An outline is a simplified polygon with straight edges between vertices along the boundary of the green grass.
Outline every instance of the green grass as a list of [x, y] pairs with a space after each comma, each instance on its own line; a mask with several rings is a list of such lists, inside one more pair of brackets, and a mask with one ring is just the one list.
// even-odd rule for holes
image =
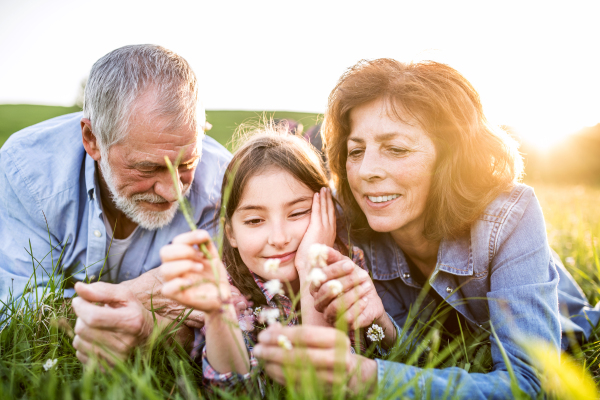
[[[206, 111], [207, 119], [213, 126], [207, 134], [230, 149], [229, 143], [233, 133], [240, 124], [257, 122], [264, 117], [285, 118], [293, 119], [303, 124], [306, 129], [316, 124], [319, 117], [319, 114], [309, 113], [274, 111], [259, 112], [251, 111]], [[41, 106], [37, 105], [0, 105], [0, 148], [10, 135], [26, 127], [60, 115], [81, 111], [78, 107]]]
[[72, 113], [80, 110], [77, 106], [69, 107], [51, 106], [31, 105], [0, 105], [0, 148], [10, 135], [24, 128], [51, 118], [65, 114]]
[[[0, 328], [0, 399], [178, 399], [215, 398], [200, 391], [201, 373], [199, 366], [189, 361], [186, 353], [179, 347], [166, 344], [173, 331], [166, 331], [152, 338], [145, 348], [136, 350], [130, 360], [101, 372], [97, 365], [84, 369], [76, 358], [71, 344], [75, 317], [62, 300], [62, 288], [52, 280], [45, 297], [37, 303], [12, 308], [7, 314], [12, 318]], [[600, 251], [600, 188], [584, 186], [572, 187], [539, 185], [533, 184], [544, 211], [550, 244], [559, 254], [593, 305], [600, 300], [600, 263], [598, 255]], [[471, 372], [489, 372], [491, 365], [488, 338], [479, 338], [468, 335], [458, 337], [448, 344], [443, 344], [433, 330], [414, 330], [413, 336], [424, 335], [429, 346], [413, 346], [413, 341], [407, 340], [392, 357], [396, 360], [412, 365], [442, 368], [456, 366], [467, 369]], [[549, 379], [544, 380], [546, 387], [567, 387], [567, 383], [580, 378], [582, 373], [593, 377], [597, 386], [600, 381], [600, 336], [597, 328], [592, 340], [579, 351], [574, 351], [575, 364], [569, 365], [569, 356], [562, 356], [566, 363], [555, 366], [555, 380]], [[61, 113], [73, 112], [73, 109], [52, 107], [52, 110], [33, 106], [0, 106], [0, 139], [23, 127]], [[242, 122], [261, 118], [263, 113], [232, 111], [208, 111], [208, 120], [214, 125], [210, 133], [223, 144], [227, 144], [234, 129]], [[308, 378], [298, 390], [269, 384], [267, 399], [284, 398], [294, 399], [323, 397], [323, 388]], [[297, 119], [309, 128], [314, 122], [317, 115], [300, 113], [276, 113], [275, 117]], [[575, 384], [556, 398], [573, 398], [584, 385]], [[41, 365], [49, 359], [58, 359], [57, 367], [45, 372]], [[250, 398], [246, 395], [220, 393], [225, 398]], [[334, 393], [336, 398], [343, 398], [343, 393], [339, 390]], [[370, 396], [357, 396], [357, 398], [375, 398], [376, 392]], [[45, 112], [33, 115], [36, 110]]]

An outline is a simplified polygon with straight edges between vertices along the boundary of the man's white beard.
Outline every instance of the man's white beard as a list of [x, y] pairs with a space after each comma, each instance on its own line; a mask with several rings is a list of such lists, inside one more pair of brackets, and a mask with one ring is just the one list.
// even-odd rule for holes
[[[100, 164], [102, 175], [110, 193], [111, 198], [117, 208], [122, 212], [131, 220], [143, 228], [149, 230], [157, 230], [169, 224], [173, 219], [178, 209], [178, 205], [175, 201], [170, 208], [164, 211], [157, 211], [147, 210], [142, 207], [140, 202], [145, 201], [151, 203], [163, 203], [167, 201], [161, 196], [149, 193], [141, 193], [133, 195], [129, 198], [120, 194], [117, 189], [111, 169], [106, 157], [101, 157]], [[187, 184], [182, 188], [183, 196], [187, 197], [190, 191], [191, 185]]]

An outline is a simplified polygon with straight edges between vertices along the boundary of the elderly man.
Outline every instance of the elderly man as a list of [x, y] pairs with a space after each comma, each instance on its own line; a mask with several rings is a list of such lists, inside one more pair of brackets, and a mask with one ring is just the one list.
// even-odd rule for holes
[[[178, 184], [190, 201], [198, 227], [213, 232], [223, 173], [231, 157], [228, 151], [211, 138], [204, 136], [204, 112], [198, 100], [196, 77], [186, 61], [175, 53], [156, 45], [133, 45], [114, 50], [97, 61], [92, 68], [86, 87], [83, 112], [55, 118], [25, 129], [13, 135], [0, 150], [0, 301], [34, 302], [46, 294], [49, 281], [63, 280], [66, 298], [78, 292], [71, 305], [78, 316], [73, 344], [81, 361], [86, 362], [90, 353], [94, 352], [109, 359], [125, 358], [132, 348], [143, 342], [157, 326], [162, 328], [183, 315], [185, 309], [161, 296], [161, 278], [154, 268], [160, 265], [159, 250], [178, 234], [190, 229], [183, 216], [177, 213], [178, 206], [172, 178], [166, 166], [165, 156], [173, 162], [182, 156], [177, 172]], [[193, 312], [185, 322], [189, 327], [201, 327], [203, 322], [201, 313]], [[193, 335], [188, 327], [178, 331], [177, 340], [189, 344]], [[156, 311], [157, 320], [155, 325], [150, 308]], [[80, 283], [101, 280], [92, 284]]]

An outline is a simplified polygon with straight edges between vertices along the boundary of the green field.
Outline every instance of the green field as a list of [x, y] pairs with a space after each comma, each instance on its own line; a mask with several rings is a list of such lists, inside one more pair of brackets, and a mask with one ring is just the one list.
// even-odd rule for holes
[[[267, 111], [263, 112], [247, 111], [206, 111], [207, 121], [212, 124], [212, 129], [207, 133], [223, 145], [228, 146], [233, 133], [240, 124], [256, 123], [265, 118], [293, 119], [303, 124], [305, 129], [316, 124], [319, 117], [319, 114], [294, 112], [277, 112]], [[0, 148], [11, 134], [36, 123], [64, 114], [80, 111], [79, 107], [69, 107], [26, 105], [0, 105]]]
[[[13, 311], [11, 321], [0, 329], [0, 399], [163, 399], [190, 399], [203, 398], [198, 389], [201, 379], [201, 369], [190, 362], [182, 350], [167, 345], [167, 334], [155, 338], [144, 351], [139, 351], [129, 360], [103, 373], [96, 367], [82, 368], [71, 345], [74, 317], [61, 300], [61, 287], [51, 287], [48, 296], [32, 307]], [[584, 291], [592, 306], [600, 300], [600, 206], [600, 188], [591, 186], [553, 186], [528, 182], [534, 187], [544, 212], [550, 244], [558, 253]], [[600, 330], [597, 326], [591, 341], [580, 349], [573, 349], [571, 355], [564, 354], [559, 365], [540, 357], [544, 387], [559, 399], [598, 397], [598, 392], [594, 392], [593, 383], [600, 384]], [[402, 348], [398, 354], [392, 355], [397, 360], [414, 365], [429, 367], [443, 367], [456, 366], [475, 372], [486, 372], [490, 369], [488, 340], [458, 337], [446, 347], [446, 352], [437, 352], [434, 345], [416, 349]], [[26, 106], [0, 106], [0, 143], [14, 131], [49, 117], [73, 111], [69, 108]], [[227, 144], [231, 134], [240, 123], [261, 117], [262, 113], [236, 111], [208, 111], [207, 115], [214, 128], [210, 132], [220, 143]], [[309, 378], [297, 389], [273, 386], [267, 393], [266, 399], [285, 398], [291, 399], [323, 398], [323, 388]], [[308, 127], [315, 123], [316, 115], [301, 113], [274, 113], [277, 118], [294, 118]], [[57, 367], [47, 372], [41, 366], [49, 359], [58, 359]], [[344, 399], [343, 388], [334, 388], [334, 398]], [[222, 398], [249, 398], [249, 395], [226, 395]], [[376, 393], [356, 398], [375, 398]], [[411, 357], [415, 351], [421, 352], [419, 357]], [[585, 385], [592, 382], [592, 390]]]

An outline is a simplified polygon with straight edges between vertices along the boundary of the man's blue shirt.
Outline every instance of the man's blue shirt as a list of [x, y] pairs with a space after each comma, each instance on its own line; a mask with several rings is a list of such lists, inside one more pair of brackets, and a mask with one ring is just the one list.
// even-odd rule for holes
[[[80, 122], [83, 113], [75, 113], [54, 118], [27, 128], [11, 136], [0, 150], [0, 300], [5, 303], [10, 296], [16, 299], [22, 295], [26, 287], [37, 287], [39, 297], [52, 274], [58, 277], [79, 281], [93, 277], [97, 280], [102, 268], [106, 271], [109, 264], [104, 262], [107, 251], [105, 226], [103, 220], [95, 161], [85, 152], [82, 142]], [[223, 174], [232, 155], [212, 138], [205, 136], [202, 142], [202, 154], [188, 198], [193, 208], [198, 227], [215, 234], [214, 220], [218, 209]], [[172, 222], [162, 229], [151, 231], [140, 228], [135, 231], [133, 241], [125, 254], [117, 280], [119, 282], [137, 277], [147, 271], [160, 265], [159, 250], [179, 234], [190, 230], [182, 214], [178, 212]], [[64, 292], [67, 296], [73, 293], [71, 289]], [[36, 296], [32, 290], [29, 295]]]

